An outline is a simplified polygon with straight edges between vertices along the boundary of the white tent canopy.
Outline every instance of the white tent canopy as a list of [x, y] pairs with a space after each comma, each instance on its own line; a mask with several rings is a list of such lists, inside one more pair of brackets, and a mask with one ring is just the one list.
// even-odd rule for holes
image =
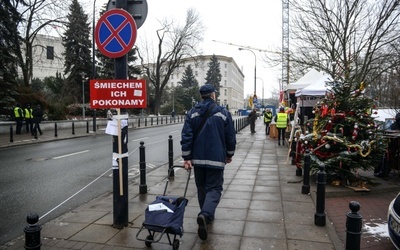
[[326, 83], [331, 81], [330, 77], [327, 75], [323, 75], [316, 79], [315, 79], [313, 83], [301, 89], [299, 89], [297, 90], [295, 95], [296, 97], [303, 96], [324, 96], [328, 88], [326, 85]]
[[296, 91], [300, 89], [302, 89], [314, 83], [322, 77], [324, 76], [324, 74], [314, 69], [311, 69], [311, 70], [298, 80], [298, 81], [288, 84], [287, 91]]

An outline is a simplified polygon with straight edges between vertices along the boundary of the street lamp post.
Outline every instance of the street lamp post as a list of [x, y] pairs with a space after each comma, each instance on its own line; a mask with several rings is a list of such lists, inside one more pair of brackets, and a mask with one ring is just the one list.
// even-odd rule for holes
[[256, 72], [256, 68], [257, 60], [255, 52], [253, 50], [246, 48], [238, 48], [240, 51], [245, 50], [249, 51], [253, 53], [255, 62], [254, 65], [254, 94], [256, 97], [256, 78], [257, 80]]
[[262, 86], [262, 105], [264, 108], [264, 82], [262, 78], [258, 77], [256, 78], [260, 80], [261, 80], [263, 85]]
[[85, 118], [85, 88], [84, 86], [86, 73], [82, 72], [81, 74], [82, 78], [82, 114], [84, 120]]

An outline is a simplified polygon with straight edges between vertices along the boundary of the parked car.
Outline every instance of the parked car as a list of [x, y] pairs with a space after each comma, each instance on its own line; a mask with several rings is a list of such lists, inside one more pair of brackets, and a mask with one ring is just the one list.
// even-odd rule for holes
[[392, 242], [397, 249], [400, 249], [400, 193], [395, 197], [397, 198], [393, 199], [389, 206], [388, 211], [388, 228], [389, 236]]

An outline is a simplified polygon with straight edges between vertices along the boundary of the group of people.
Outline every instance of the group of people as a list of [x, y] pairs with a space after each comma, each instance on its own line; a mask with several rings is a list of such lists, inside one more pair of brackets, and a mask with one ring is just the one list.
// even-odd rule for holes
[[[268, 135], [270, 134], [270, 125], [273, 120], [276, 124], [276, 127], [278, 131], [278, 146], [283, 145], [285, 145], [285, 133], [286, 129], [289, 124], [290, 120], [289, 121], [289, 116], [285, 111], [284, 107], [279, 107], [279, 111], [275, 117], [274, 118], [271, 109], [266, 109], [263, 113], [263, 118], [265, 126], [265, 134]], [[255, 128], [255, 122], [258, 116], [256, 112], [256, 109], [253, 109], [248, 116], [250, 125], [250, 129], [251, 133], [256, 133]], [[282, 140], [282, 145], [281, 143]]]
[[21, 134], [22, 132], [23, 124], [25, 121], [25, 129], [27, 133], [32, 133], [30, 134], [36, 138], [37, 138], [37, 132], [39, 132], [41, 136], [43, 133], [40, 127], [40, 124], [43, 118], [43, 112], [40, 105], [37, 105], [32, 109], [29, 103], [24, 107], [26, 108], [21, 108], [21, 104], [17, 103], [13, 110], [13, 116], [16, 123], [16, 134]]

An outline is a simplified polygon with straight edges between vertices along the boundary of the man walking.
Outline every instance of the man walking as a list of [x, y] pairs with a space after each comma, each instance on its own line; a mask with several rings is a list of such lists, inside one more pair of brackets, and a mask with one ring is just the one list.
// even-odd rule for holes
[[207, 225], [213, 221], [215, 217], [215, 211], [220, 201], [223, 186], [224, 176], [223, 178], [225, 163], [230, 163], [234, 154], [236, 145], [236, 134], [230, 113], [224, 108], [216, 104], [216, 92], [214, 87], [210, 84], [205, 84], [200, 89], [202, 102], [198, 103], [187, 113], [182, 131], [181, 142], [182, 155], [185, 169], [189, 169], [194, 168], [195, 181], [197, 189], [200, 211], [197, 218], [198, 230], [198, 234], [201, 240], [206, 240], [208, 235]]
[[34, 109], [32, 114], [33, 116], [32, 120], [34, 124], [33, 131], [34, 131], [33, 134], [34, 138], [37, 139], [37, 132], [39, 132], [41, 136], [43, 134], [41, 128], [40, 129], [40, 124], [43, 118], [43, 111], [41, 110], [41, 106], [38, 104], [35, 109]]

